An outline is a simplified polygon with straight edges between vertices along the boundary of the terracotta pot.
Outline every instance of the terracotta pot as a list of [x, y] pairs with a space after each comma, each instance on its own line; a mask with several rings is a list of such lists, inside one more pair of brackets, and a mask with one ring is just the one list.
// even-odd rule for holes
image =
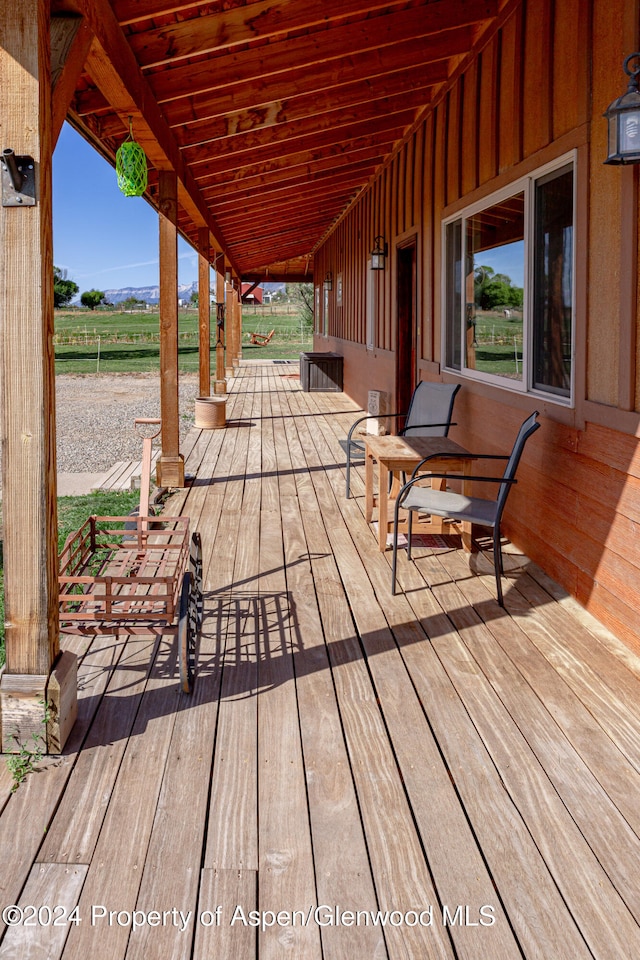
[[195, 399], [195, 426], [202, 429], [216, 429], [226, 427], [226, 398], [220, 397], [200, 397]]

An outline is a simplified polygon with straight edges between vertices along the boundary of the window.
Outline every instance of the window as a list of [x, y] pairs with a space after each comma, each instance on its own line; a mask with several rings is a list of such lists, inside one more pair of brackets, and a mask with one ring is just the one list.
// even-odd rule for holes
[[492, 382], [511, 389], [548, 395], [564, 403], [571, 402], [573, 341], [573, 253], [574, 179], [573, 162], [564, 161], [562, 165], [539, 173], [471, 207], [444, 223], [444, 367], [472, 378]]

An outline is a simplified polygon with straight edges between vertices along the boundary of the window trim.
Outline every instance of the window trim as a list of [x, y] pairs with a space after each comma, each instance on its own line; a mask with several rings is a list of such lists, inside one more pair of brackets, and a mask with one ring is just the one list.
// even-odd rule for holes
[[376, 271], [371, 268], [372, 259], [369, 255], [366, 264], [366, 293], [365, 316], [365, 346], [367, 351], [373, 351], [375, 348], [375, 339], [377, 326], [378, 310], [378, 274], [382, 271]]
[[[574, 149], [494, 191], [489, 191], [482, 197], [465, 206], [459, 206], [455, 213], [442, 217], [441, 226], [441, 368], [449, 374], [485, 384], [520, 395], [529, 395], [571, 409], [575, 408], [576, 360], [576, 276], [577, 248], [576, 238], [577, 206], [577, 150]], [[524, 378], [520, 381], [465, 367], [466, 357], [464, 347], [465, 325], [462, 313], [460, 339], [461, 369], [447, 365], [447, 272], [448, 268], [446, 236], [448, 226], [457, 221], [461, 222], [462, 263], [466, 254], [466, 220], [474, 215], [523, 191], [525, 199], [524, 224], [524, 240], [525, 246], [523, 284], [524, 290], [523, 325], [523, 356]], [[571, 365], [569, 393], [566, 397], [533, 386], [533, 305], [531, 300], [534, 278], [534, 257], [532, 252], [535, 240], [535, 219], [533, 213], [536, 183], [570, 165], [573, 173], [573, 237], [571, 259], [571, 284], [572, 312], [571, 335]], [[462, 310], [464, 310], [464, 297], [462, 297]]]

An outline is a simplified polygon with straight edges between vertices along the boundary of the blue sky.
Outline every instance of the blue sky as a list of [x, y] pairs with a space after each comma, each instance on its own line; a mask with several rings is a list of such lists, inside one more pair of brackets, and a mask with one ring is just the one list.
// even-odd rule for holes
[[476, 264], [492, 267], [496, 273], [502, 273], [509, 276], [514, 286], [524, 287], [524, 241], [518, 241], [493, 249], [481, 252], [475, 255]]
[[[53, 204], [54, 264], [68, 271], [68, 277], [77, 283], [81, 292], [91, 289], [105, 290], [154, 285], [158, 283], [158, 215], [142, 197], [124, 197], [117, 187], [115, 170], [66, 123], [57, 144], [53, 160]], [[197, 279], [197, 254], [179, 237], [179, 282], [184, 285]]]

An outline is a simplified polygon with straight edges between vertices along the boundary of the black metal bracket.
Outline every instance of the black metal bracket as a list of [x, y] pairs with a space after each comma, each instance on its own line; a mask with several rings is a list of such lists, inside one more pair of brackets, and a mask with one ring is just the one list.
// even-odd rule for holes
[[6, 207], [19, 206], [32, 206], [36, 205], [35, 186], [35, 164], [32, 156], [16, 155], [11, 148], [4, 148], [0, 157], [0, 176], [2, 187], [2, 206]]

